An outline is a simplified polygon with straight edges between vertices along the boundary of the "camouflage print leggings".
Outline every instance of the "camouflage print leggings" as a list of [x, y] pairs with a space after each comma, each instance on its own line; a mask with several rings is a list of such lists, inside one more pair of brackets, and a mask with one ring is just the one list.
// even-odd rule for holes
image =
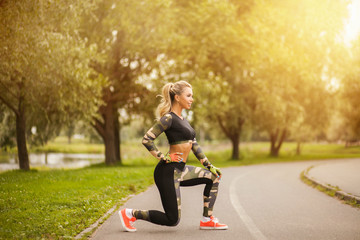
[[183, 163], [166, 163], [161, 160], [155, 169], [154, 176], [155, 182], [160, 194], [162, 203], [165, 213], [155, 210], [134, 210], [133, 212], [136, 219], [146, 220], [159, 225], [176, 226], [179, 222], [181, 209], [180, 186], [192, 186], [202, 184], [206, 184], [204, 191], [204, 206], [203, 215], [207, 217], [212, 215], [213, 208], [217, 195], [219, 182], [218, 178], [206, 169], [192, 166], [188, 166]]

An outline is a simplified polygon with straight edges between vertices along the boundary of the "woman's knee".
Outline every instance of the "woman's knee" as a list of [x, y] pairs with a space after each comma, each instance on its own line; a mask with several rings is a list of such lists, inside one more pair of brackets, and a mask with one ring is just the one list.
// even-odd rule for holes
[[176, 226], [178, 225], [180, 221], [180, 217], [172, 217], [170, 218], [169, 219], [169, 220], [167, 224], [167, 226]]

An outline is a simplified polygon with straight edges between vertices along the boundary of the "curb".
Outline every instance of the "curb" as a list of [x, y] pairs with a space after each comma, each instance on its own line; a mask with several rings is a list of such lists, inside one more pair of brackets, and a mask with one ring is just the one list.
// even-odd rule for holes
[[327, 190], [327, 191], [331, 191], [335, 193], [335, 195], [338, 199], [347, 201], [352, 202], [358, 204], [360, 204], [360, 197], [355, 196], [337, 189], [328, 184], [325, 183], [318, 180], [316, 180], [310, 176], [309, 175], [309, 171], [314, 167], [312, 166], [305, 170], [304, 169], [302, 176], [306, 179], [311, 182], [313, 186], [319, 186]]

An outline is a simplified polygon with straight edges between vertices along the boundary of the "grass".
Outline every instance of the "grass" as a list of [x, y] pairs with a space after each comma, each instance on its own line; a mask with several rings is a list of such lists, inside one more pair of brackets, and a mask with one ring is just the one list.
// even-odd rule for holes
[[47, 152], [48, 153], [104, 153], [104, 145], [100, 143], [89, 143], [81, 139], [72, 139], [71, 143], [69, 145], [67, 138], [65, 137], [58, 137], [53, 141], [49, 142], [48, 144], [44, 146], [32, 147], [30, 148], [30, 152], [41, 153]]
[[145, 190], [153, 182], [152, 175], [153, 168], [148, 166], [142, 167], [119, 166], [107, 167], [101, 164], [81, 169], [41, 171], [33, 170], [29, 172], [24, 172], [19, 170], [7, 172], [0, 174], [0, 217], [1, 221], [0, 230], [0, 239], [71, 239], [102, 216], [105, 212], [116, 204], [121, 204], [121, 199], [131, 194], [138, 193]]
[[[214, 165], [221, 167], [238, 166], [247, 165], [268, 163], [285, 162], [300, 161], [315, 160], [328, 159], [351, 158], [360, 157], [360, 147], [353, 147], [345, 148], [344, 145], [334, 144], [325, 144], [313, 143], [303, 144], [301, 155], [296, 155], [296, 143], [287, 142], [283, 144], [282, 148], [278, 157], [273, 157], [269, 156], [269, 143], [261, 142], [257, 142], [253, 143], [245, 143], [241, 145], [241, 155], [239, 160], [229, 160], [231, 153], [229, 146], [223, 150], [220, 150], [212, 152], [208, 152], [205, 150], [207, 156]], [[192, 164], [197, 162], [196, 157], [192, 156], [189, 159]], [[213, 146], [209, 145], [208, 149], [214, 148]]]
[[[156, 161], [138, 141], [123, 144], [121, 148], [124, 165], [108, 167], [103, 164], [99, 164], [80, 169], [55, 170], [35, 169], [28, 172], [17, 170], [0, 173], [0, 239], [63, 239], [72, 238], [96, 221], [113, 206], [122, 204], [121, 199], [131, 194], [138, 193], [145, 190], [149, 185], [153, 184], [153, 171]], [[285, 143], [278, 158], [268, 157], [269, 143], [245, 143], [241, 145], [241, 160], [229, 160], [231, 153], [230, 144], [221, 142], [201, 143], [204, 151], [212, 163], [218, 167], [224, 167], [277, 162], [286, 162], [302, 160], [325, 159], [360, 157], [360, 147], [346, 148], [342, 145], [332, 144], [305, 144], [302, 149], [302, 155], [295, 155], [296, 143]], [[103, 144], [87, 144], [81, 141], [76, 141], [69, 145], [62, 139], [58, 139], [44, 147], [30, 150], [37, 151], [63, 152], [74, 153], [84, 152], [99, 153], [103, 152]], [[192, 154], [188, 162], [192, 165], [200, 166], [199, 162]], [[160, 150], [166, 154], [167, 146], [159, 146]]]

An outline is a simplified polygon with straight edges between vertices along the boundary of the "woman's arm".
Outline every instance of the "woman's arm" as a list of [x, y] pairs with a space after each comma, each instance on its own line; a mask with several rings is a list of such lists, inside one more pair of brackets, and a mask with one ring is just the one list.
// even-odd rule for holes
[[221, 173], [220, 169], [213, 166], [203, 152], [200, 146], [197, 142], [195, 138], [194, 138], [192, 146], [192, 150], [197, 159], [200, 161], [203, 166], [207, 168], [215, 175], [220, 178], [221, 177]]
[[166, 156], [165, 158], [164, 154], [159, 151], [154, 143], [154, 141], [159, 135], [170, 127], [172, 123], [172, 117], [170, 114], [166, 114], [154, 125], [149, 129], [143, 138], [142, 143], [147, 149], [151, 154], [159, 160], [162, 160], [167, 161]]
[[210, 162], [205, 155], [202, 150], [200, 146], [197, 142], [195, 138], [194, 139], [192, 145], [192, 150], [197, 159], [200, 161], [203, 166], [208, 168], [211, 164]]

